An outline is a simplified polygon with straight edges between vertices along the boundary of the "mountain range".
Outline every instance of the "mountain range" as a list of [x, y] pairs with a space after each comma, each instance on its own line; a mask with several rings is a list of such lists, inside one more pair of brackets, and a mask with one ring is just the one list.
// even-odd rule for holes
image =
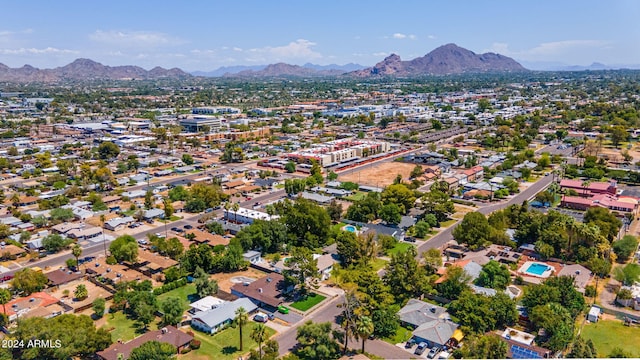
[[[254, 78], [286, 76], [284, 77], [294, 77], [339, 76], [365, 78], [369, 77], [439, 75], [473, 73], [495, 73], [528, 71], [521, 64], [509, 57], [494, 53], [477, 54], [454, 44], [446, 44], [435, 49], [424, 56], [405, 61], [395, 54], [390, 55], [375, 65], [367, 68], [361, 65], [351, 63], [343, 65], [317, 65], [308, 63], [301, 66], [282, 63], [263, 65], [222, 67], [212, 71], [196, 71], [190, 74], [178, 68], [166, 69], [159, 67], [147, 70], [137, 66], [107, 66], [89, 59], [78, 59], [67, 65], [51, 69], [39, 69], [29, 65], [25, 65], [19, 68], [12, 68], [0, 63], [0, 81], [17, 82], [57, 82], [67, 80], [111, 80], [134, 79], [182, 79], [194, 76], [209, 77], [222, 77]], [[529, 68], [550, 71], [573, 71], [636, 68], [640, 66], [616, 66], [594, 63], [588, 66], [574, 66], [558, 63], [524, 63]]]
[[359, 77], [382, 76], [408, 76], [431, 75], [446, 75], [451, 74], [474, 73], [515, 72], [527, 71], [523, 66], [511, 58], [499, 54], [491, 53], [478, 54], [453, 44], [446, 44], [435, 49], [424, 56], [407, 61], [402, 61], [398, 55], [392, 54], [371, 68], [355, 71], [350, 74]]
[[150, 79], [171, 78], [180, 79], [193, 76], [177, 68], [167, 69], [156, 67], [150, 70], [146, 70], [137, 66], [107, 66], [89, 59], [81, 59], [76, 60], [69, 64], [64, 66], [51, 69], [39, 69], [29, 65], [25, 65], [20, 68], [12, 68], [0, 63], [0, 81], [18, 82], [22, 83], [29, 82], [56, 82], [64, 80], [111, 80], [134, 79]]

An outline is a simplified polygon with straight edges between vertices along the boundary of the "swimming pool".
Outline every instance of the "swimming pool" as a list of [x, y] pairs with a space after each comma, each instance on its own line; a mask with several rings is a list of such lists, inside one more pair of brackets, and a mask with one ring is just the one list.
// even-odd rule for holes
[[540, 263], [533, 262], [523, 271], [526, 273], [537, 276], [543, 276], [550, 268], [548, 265]]
[[351, 225], [347, 225], [342, 228], [346, 231], [347, 231], [355, 233], [357, 230], [355, 226]]

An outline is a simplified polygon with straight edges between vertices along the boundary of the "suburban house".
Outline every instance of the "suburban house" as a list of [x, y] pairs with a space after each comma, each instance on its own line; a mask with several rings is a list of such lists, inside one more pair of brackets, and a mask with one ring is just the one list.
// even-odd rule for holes
[[437, 272], [437, 273], [442, 276], [435, 281], [436, 284], [443, 283], [446, 279], [446, 268], [450, 266], [457, 266], [463, 268], [465, 272], [469, 275], [472, 281], [478, 278], [482, 269], [481, 265], [472, 260], [464, 260], [451, 263], [445, 263], [443, 268], [442, 266]]
[[193, 338], [194, 337], [183, 332], [172, 326], [166, 326], [161, 329], [153, 331], [150, 331], [126, 343], [116, 342], [104, 350], [96, 353], [102, 360], [109, 360], [128, 359], [132, 351], [143, 344], [150, 341], [157, 341], [170, 344], [175, 347], [177, 353], [180, 353], [183, 349], [188, 347]]
[[462, 340], [463, 334], [458, 329], [459, 325], [451, 321], [449, 314], [445, 308], [416, 299], [410, 299], [408, 302], [397, 314], [402, 325], [414, 329], [412, 333], [414, 339], [418, 342], [425, 342], [430, 347], [438, 346], [441, 347], [446, 345], [453, 341], [457, 343]]
[[255, 304], [258, 306], [267, 306], [275, 308], [283, 302], [283, 296], [287, 293], [291, 291], [291, 287], [286, 287], [284, 276], [276, 273], [272, 273], [265, 276], [250, 283], [242, 283], [234, 284], [231, 288], [231, 293], [236, 296], [249, 298]]
[[243, 254], [243, 259], [251, 264], [256, 264], [262, 261], [261, 254], [261, 253], [257, 251], [251, 250], [252, 251], [248, 251]]
[[44, 292], [36, 292], [26, 297], [22, 297], [11, 300], [4, 306], [0, 308], [0, 312], [4, 313], [6, 307], [6, 314], [11, 322], [20, 318], [39, 317], [50, 318], [62, 314], [64, 310], [61, 305], [58, 304], [58, 299]]
[[562, 179], [560, 183], [561, 190], [570, 189], [584, 195], [604, 194], [617, 195], [617, 183], [614, 179], [609, 182], [586, 182], [579, 180], [566, 179]]
[[561, 205], [563, 207], [580, 210], [586, 210], [591, 207], [603, 207], [613, 211], [628, 213], [632, 213], [636, 211], [638, 207], [638, 200], [630, 197], [621, 197], [619, 198], [613, 195], [602, 193], [604, 194], [596, 194], [589, 197], [569, 196], [562, 196]]
[[97, 237], [102, 234], [102, 229], [98, 227], [90, 226], [86, 227], [82, 226], [79, 228], [72, 229], [66, 232], [67, 237], [81, 241], [92, 239]]
[[154, 209], [150, 209], [146, 211], [143, 215], [143, 218], [148, 221], [148, 220], [152, 220], [158, 218], [164, 218], [165, 213], [163, 209], [155, 208]]
[[584, 293], [586, 287], [590, 281], [593, 275], [591, 271], [585, 267], [576, 263], [571, 265], [564, 265], [560, 271], [558, 271], [557, 276], [569, 276], [574, 278], [574, 284], [576, 288], [579, 292]]
[[190, 309], [188, 311], [189, 313], [194, 314], [198, 312], [207, 311], [215, 308], [227, 302], [217, 297], [211, 296], [206, 296], [194, 302], [189, 305]]
[[250, 224], [257, 220], [263, 220], [268, 221], [279, 217], [276, 215], [272, 216], [264, 212], [259, 211], [251, 209], [243, 208], [242, 207], [235, 211], [232, 209], [224, 209], [224, 216], [225, 220], [232, 221], [237, 223]]
[[121, 230], [131, 223], [135, 222], [135, 218], [128, 216], [127, 217], [121, 218], [116, 218], [109, 220], [104, 223], [104, 228], [113, 231]]
[[331, 273], [334, 265], [336, 261], [331, 254], [326, 254], [322, 255], [314, 254], [313, 257], [317, 262], [318, 273], [321, 281], [327, 280], [331, 277]]
[[507, 344], [507, 358], [512, 359], [536, 359], [551, 358], [553, 354], [550, 350], [535, 345], [534, 342], [535, 336], [531, 334], [511, 328], [507, 327], [499, 338]]
[[191, 326], [196, 330], [212, 334], [222, 329], [226, 325], [231, 323], [235, 317], [236, 310], [242, 307], [249, 314], [254, 313], [258, 308], [249, 298], [240, 298], [230, 302], [224, 302], [208, 310], [196, 312], [192, 317]]

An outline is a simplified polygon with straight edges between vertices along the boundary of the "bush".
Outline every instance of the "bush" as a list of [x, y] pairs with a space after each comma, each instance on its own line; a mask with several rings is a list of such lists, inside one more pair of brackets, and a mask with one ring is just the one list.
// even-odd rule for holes
[[117, 261], [115, 257], [111, 255], [112, 256], [110, 256], [106, 259], [106, 263], [110, 265], [114, 265], [117, 264]]
[[181, 351], [181, 354], [186, 354], [190, 352], [191, 351], [191, 347], [185, 347], [187, 348], [183, 348]]
[[190, 348], [195, 350], [200, 348], [201, 344], [202, 343], [198, 340], [194, 339], [190, 342]]

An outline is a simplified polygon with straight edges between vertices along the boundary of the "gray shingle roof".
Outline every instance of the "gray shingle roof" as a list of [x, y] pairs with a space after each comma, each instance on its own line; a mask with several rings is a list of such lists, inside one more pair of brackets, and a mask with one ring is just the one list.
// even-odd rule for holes
[[251, 313], [257, 309], [257, 306], [248, 298], [240, 298], [236, 300], [222, 304], [216, 308], [210, 310], [197, 312], [193, 317], [193, 319], [197, 319], [213, 328], [225, 322], [235, 318], [235, 312], [238, 308], [243, 307], [247, 313]]

